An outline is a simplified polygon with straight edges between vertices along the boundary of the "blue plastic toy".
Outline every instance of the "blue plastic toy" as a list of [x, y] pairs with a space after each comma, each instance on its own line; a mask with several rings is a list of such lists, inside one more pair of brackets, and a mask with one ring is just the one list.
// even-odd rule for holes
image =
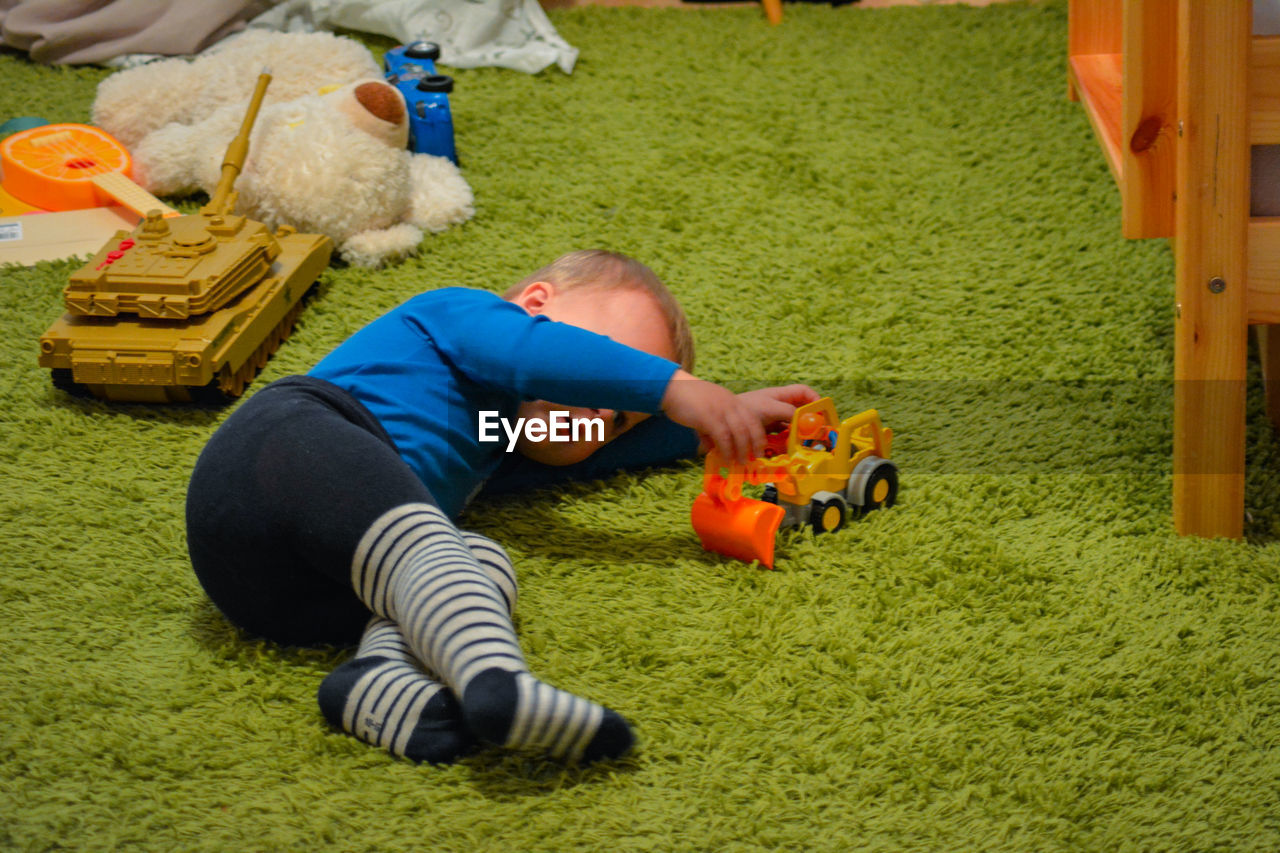
[[410, 44], [389, 50], [384, 57], [386, 79], [398, 88], [404, 97], [409, 110], [410, 136], [409, 144], [412, 151], [447, 157], [457, 165], [453, 126], [448, 96], [453, 88], [453, 78], [437, 73], [434, 62], [440, 55], [439, 46], [432, 42], [417, 41]]
[[0, 124], [0, 139], [1, 139], [18, 132], [50, 124], [45, 119], [36, 117], [25, 116], [12, 118]]

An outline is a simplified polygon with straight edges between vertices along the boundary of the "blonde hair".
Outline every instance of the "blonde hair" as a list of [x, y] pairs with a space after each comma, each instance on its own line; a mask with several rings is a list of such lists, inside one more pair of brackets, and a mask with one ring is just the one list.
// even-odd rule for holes
[[692, 372], [694, 360], [694, 341], [686, 315], [676, 298], [653, 271], [646, 265], [621, 253], [605, 250], [580, 250], [563, 255], [526, 277], [506, 291], [504, 298], [511, 299], [518, 295], [530, 284], [542, 281], [548, 282], [563, 290], [585, 287], [640, 290], [649, 294], [654, 300], [666, 321], [677, 356], [676, 360], [684, 370]]

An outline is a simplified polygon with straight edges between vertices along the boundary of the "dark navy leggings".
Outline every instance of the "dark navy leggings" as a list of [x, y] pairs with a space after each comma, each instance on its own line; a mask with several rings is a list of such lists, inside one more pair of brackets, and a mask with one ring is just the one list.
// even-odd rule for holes
[[297, 376], [276, 381], [250, 397], [220, 426], [201, 453], [191, 477], [186, 506], [188, 548], [196, 577], [212, 601], [231, 622], [254, 634], [286, 645], [349, 644], [357, 641], [371, 613], [356, 596], [349, 580], [351, 560], [358, 542], [373, 521], [392, 508], [407, 503], [435, 503], [428, 490], [398, 454], [382, 427], [365, 407], [340, 388], [317, 378]]

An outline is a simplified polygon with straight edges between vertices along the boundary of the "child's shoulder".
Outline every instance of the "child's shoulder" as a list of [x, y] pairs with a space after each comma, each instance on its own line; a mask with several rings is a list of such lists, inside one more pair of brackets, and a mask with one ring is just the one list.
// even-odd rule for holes
[[519, 320], [528, 321], [530, 315], [517, 305], [490, 291], [474, 288], [451, 286], [422, 292], [393, 309], [388, 315], [430, 331], [434, 334], [454, 334], [478, 325], [508, 325]]
[[512, 304], [497, 294], [490, 291], [477, 288], [458, 286], [447, 286], [422, 292], [403, 303], [402, 308], [425, 306], [477, 306], [492, 305], [496, 306]]

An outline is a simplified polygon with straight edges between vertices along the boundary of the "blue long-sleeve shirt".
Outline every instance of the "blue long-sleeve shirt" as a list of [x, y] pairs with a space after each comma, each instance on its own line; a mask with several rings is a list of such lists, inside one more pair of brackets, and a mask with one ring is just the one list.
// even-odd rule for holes
[[[514, 423], [519, 402], [539, 398], [563, 405], [658, 413], [667, 384], [677, 367], [673, 362], [617, 343], [604, 336], [541, 316], [532, 316], [518, 306], [484, 290], [446, 288], [421, 294], [364, 327], [322, 360], [309, 374], [344, 388], [367, 407], [387, 431], [403, 459], [411, 466], [447, 514], [455, 517], [508, 455], [505, 433], [498, 442], [480, 442], [479, 412], [490, 411]], [[607, 454], [615, 468], [684, 455], [697, 445], [690, 430], [667, 423], [648, 427], [630, 447]], [[598, 472], [599, 463], [583, 469]]]

